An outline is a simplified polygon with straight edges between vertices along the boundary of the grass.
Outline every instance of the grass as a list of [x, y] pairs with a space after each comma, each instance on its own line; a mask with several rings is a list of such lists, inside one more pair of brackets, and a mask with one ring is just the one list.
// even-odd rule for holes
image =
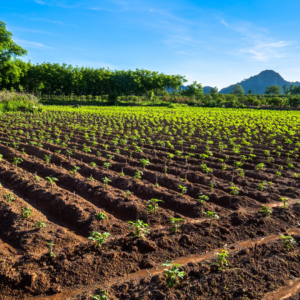
[[[38, 99], [34, 96], [30, 94], [26, 94], [13, 92], [5, 91], [0, 91], [0, 112], [6, 113], [5, 112], [27, 111], [33, 112], [38, 105]], [[39, 111], [42, 108], [38, 108]]]

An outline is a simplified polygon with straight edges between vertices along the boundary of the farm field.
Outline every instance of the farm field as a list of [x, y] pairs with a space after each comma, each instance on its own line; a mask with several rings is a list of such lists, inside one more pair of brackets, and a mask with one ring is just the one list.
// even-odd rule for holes
[[208, 108], [162, 108], [110, 107], [64, 108], [52, 106], [37, 114], [14, 113], [0, 114], [0, 299], [130, 299], [300, 299], [300, 182], [300, 112], [294, 112]]

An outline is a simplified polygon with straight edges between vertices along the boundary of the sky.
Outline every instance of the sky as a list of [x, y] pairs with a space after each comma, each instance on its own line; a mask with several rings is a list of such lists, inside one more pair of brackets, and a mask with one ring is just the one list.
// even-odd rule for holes
[[122, 70], [142, 68], [167, 74], [178, 74], [186, 76], [188, 83], [195, 81], [200, 82], [204, 86], [216, 86], [220, 89], [257, 74], [264, 70], [273, 70], [281, 74], [286, 81], [300, 81], [300, 20], [299, 16], [300, 0], [225, 0], [171, 0], [28, 0], [0, 1], [0, 20], [6, 23], [8, 30], [12, 32], [14, 41], [29, 51], [24, 59], [36, 63], [48, 62], [69, 64], [96, 68], [103, 67]]

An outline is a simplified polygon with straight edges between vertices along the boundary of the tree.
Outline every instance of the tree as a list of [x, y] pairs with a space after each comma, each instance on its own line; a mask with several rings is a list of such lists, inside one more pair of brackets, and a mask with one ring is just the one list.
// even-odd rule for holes
[[232, 92], [230, 93], [237, 95], [242, 95], [244, 94], [244, 90], [242, 86], [237, 84], [232, 88]]
[[[12, 32], [7, 31], [5, 22], [0, 21], [0, 84], [2, 80], [14, 83], [18, 80], [22, 73], [22, 68], [21, 70], [18, 63], [14, 63], [18, 57], [26, 55], [27, 51], [20, 46], [13, 42], [12, 37]], [[10, 79], [5, 75], [10, 74]]]
[[274, 85], [272, 86], [268, 86], [266, 89], [265, 94], [274, 94], [276, 95], [281, 94], [281, 89], [278, 85]]
[[202, 83], [197, 83], [197, 81], [194, 81], [193, 84], [189, 85], [187, 90], [182, 90], [180, 91], [181, 95], [189, 97], [193, 97], [192, 96], [196, 97], [196, 99], [199, 99], [203, 93], [203, 88], [201, 84]]
[[300, 104], [300, 97], [298, 96], [294, 96], [290, 98], [289, 99], [289, 105], [295, 108], [297, 108]]
[[290, 91], [289, 90], [289, 89], [285, 83], [283, 87], [283, 88], [285, 95], [288, 95]]
[[212, 87], [214, 88], [210, 88], [209, 93], [209, 94], [214, 95], [212, 94], [217, 94], [218, 92], [218, 88], [216, 87]]
[[248, 93], [250, 96], [252, 94], [252, 90], [249, 90]]

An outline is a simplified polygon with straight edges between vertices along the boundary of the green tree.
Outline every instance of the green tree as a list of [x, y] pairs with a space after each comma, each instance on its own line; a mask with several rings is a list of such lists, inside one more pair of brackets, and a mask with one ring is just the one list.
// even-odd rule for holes
[[218, 88], [216, 87], [212, 87], [211, 89], [210, 87], [209, 94], [212, 95], [219, 93], [218, 92]]
[[[15, 43], [12, 39], [12, 32], [7, 31], [5, 22], [0, 21], [0, 84], [3, 79], [7, 82], [17, 82], [22, 73], [22, 69], [20, 67], [20, 63], [22, 66], [22, 63], [16, 61], [18, 57], [26, 55], [27, 51], [20, 46]], [[10, 77], [7, 76], [9, 73]]]
[[237, 95], [242, 95], [244, 94], [244, 90], [242, 86], [237, 84], [232, 88], [232, 92], [230, 93]]
[[249, 90], [248, 93], [250, 96], [252, 94], [252, 90]]
[[203, 88], [201, 84], [196, 81], [194, 81], [193, 84], [189, 85], [187, 90], [182, 90], [181, 89], [180, 94], [184, 96], [193, 97], [193, 96], [197, 99], [199, 99], [203, 93]]
[[266, 89], [265, 94], [274, 94], [276, 95], [281, 94], [281, 88], [277, 85], [271, 85], [273, 86], [268, 86]]

